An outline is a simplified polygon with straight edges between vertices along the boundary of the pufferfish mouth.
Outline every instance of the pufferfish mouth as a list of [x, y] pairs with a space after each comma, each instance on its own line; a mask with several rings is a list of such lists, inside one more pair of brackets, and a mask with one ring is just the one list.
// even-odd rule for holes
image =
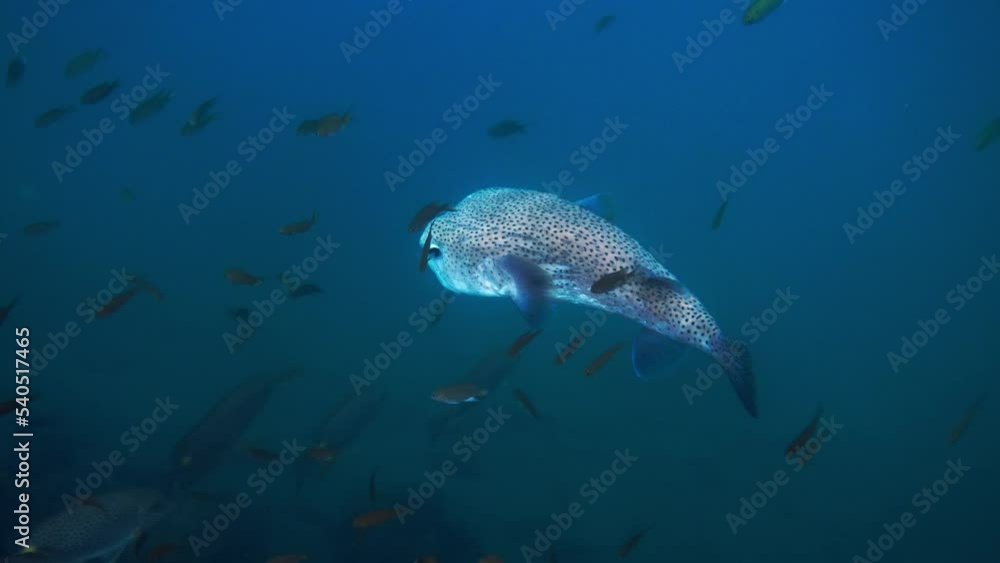
[[433, 259], [441, 257], [442, 253], [438, 247], [432, 245], [428, 252], [428, 259]]

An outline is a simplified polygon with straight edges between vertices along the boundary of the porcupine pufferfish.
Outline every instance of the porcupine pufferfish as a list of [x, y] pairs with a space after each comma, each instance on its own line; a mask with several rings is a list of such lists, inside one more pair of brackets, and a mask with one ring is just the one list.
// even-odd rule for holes
[[[547, 192], [506, 188], [490, 188], [471, 193], [449, 211], [433, 219], [424, 229], [419, 240], [423, 248], [429, 235], [428, 265], [445, 288], [460, 294], [512, 298], [531, 325], [538, 327], [553, 300], [598, 308], [637, 321], [643, 328], [632, 344], [632, 365], [636, 375], [646, 380], [662, 372], [663, 366], [672, 366], [683, 352], [693, 347], [711, 355], [724, 369], [746, 411], [755, 418], [758, 414], [754, 379], [749, 352], [745, 346], [727, 338], [702, 303], [681, 282], [634, 239], [604, 217], [609, 216], [606, 199], [596, 195], [574, 203]], [[625, 268], [631, 272], [627, 280], [607, 292], [593, 293], [594, 282]]]

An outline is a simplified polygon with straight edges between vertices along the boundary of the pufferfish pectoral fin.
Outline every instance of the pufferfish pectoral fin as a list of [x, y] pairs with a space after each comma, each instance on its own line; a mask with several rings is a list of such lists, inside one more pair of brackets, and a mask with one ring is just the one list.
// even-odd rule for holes
[[552, 284], [550, 277], [540, 266], [518, 256], [507, 255], [497, 259], [497, 266], [510, 276], [514, 283], [515, 289], [513, 299], [530, 325], [536, 327], [540, 325], [548, 306], [548, 294]]
[[632, 358], [633, 370], [637, 378], [644, 380], [649, 380], [672, 375], [680, 362], [687, 356], [690, 346], [672, 339], [649, 328], [643, 327], [640, 333], [633, 342], [632, 351]]

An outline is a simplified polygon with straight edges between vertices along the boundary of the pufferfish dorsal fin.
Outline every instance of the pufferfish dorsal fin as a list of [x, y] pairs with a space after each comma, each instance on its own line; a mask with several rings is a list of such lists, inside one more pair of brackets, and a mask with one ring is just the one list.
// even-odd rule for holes
[[603, 193], [599, 193], [576, 201], [576, 204], [599, 216], [609, 222], [613, 222], [615, 218], [614, 202], [610, 195]]
[[497, 266], [510, 276], [515, 285], [515, 293], [512, 298], [530, 325], [536, 327], [540, 325], [548, 305], [548, 294], [552, 284], [550, 277], [541, 267], [524, 258], [512, 255], [505, 255], [497, 260]]

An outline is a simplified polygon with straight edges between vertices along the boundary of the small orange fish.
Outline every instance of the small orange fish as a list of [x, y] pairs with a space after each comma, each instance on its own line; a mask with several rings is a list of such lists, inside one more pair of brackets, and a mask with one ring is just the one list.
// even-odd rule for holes
[[397, 518], [396, 510], [392, 508], [380, 509], [368, 512], [358, 516], [353, 521], [353, 527], [360, 529], [364, 529], [380, 525], [393, 519]]
[[542, 417], [539, 412], [525, 392], [518, 388], [513, 389], [513, 394], [515, 398], [529, 413], [533, 417], [537, 419]]
[[822, 415], [822, 405], [820, 405], [815, 415], [808, 425], [792, 440], [786, 448], [785, 453], [786, 458], [791, 455], [799, 455], [803, 462], [807, 462], [810, 458], [805, 455], [797, 454], [802, 447], [812, 438], [816, 431]]
[[46, 233], [55, 229], [59, 226], [59, 222], [55, 221], [40, 221], [28, 225], [24, 227], [23, 234], [30, 236], [37, 236]]
[[0, 324], [2, 324], [9, 314], [14, 308], [17, 304], [19, 300], [19, 297], [15, 297], [4, 307], [0, 308]]
[[331, 114], [320, 119], [316, 125], [316, 136], [326, 137], [337, 132], [353, 119], [350, 111], [343, 114]]
[[413, 563], [438, 563], [436, 556], [430, 555], [425, 555], [417, 558]]
[[316, 210], [313, 210], [312, 216], [310, 218], [290, 223], [283, 226], [279, 229], [279, 233], [283, 235], [289, 236], [301, 234], [307, 232], [317, 221], [318, 216]]
[[95, 311], [96, 317], [105, 317], [109, 316], [118, 310], [134, 296], [138, 288], [137, 286], [133, 286], [113, 298], [101, 308]]
[[584, 344], [585, 340], [581, 335], [577, 335], [571, 340], [569, 344], [558, 352], [554, 362], [558, 365], [562, 365]]
[[138, 285], [143, 289], [150, 293], [157, 302], [163, 302], [163, 296], [161, 291], [149, 281], [140, 277], [135, 278], [135, 280]]
[[307, 449], [305, 453], [306, 457], [315, 461], [327, 463], [332, 462], [336, 456], [335, 451], [322, 445], [313, 447]]
[[949, 435], [949, 443], [955, 444], [964, 433], [969, 425], [976, 416], [986, 398], [986, 392], [977, 399], [977, 400], [966, 412], [963, 418], [952, 430]]
[[646, 532], [646, 530], [642, 530], [627, 540], [617, 551], [619, 558], [624, 558], [635, 548]]
[[173, 543], [163, 543], [153, 548], [150, 552], [147, 559], [148, 563], [155, 563], [164, 556], [180, 548], [178, 545]]
[[585, 375], [592, 376], [602, 367], [624, 346], [624, 342], [619, 342], [604, 352], [594, 360], [584, 370]]
[[263, 283], [263, 279], [236, 268], [228, 268], [225, 272], [225, 278], [237, 285], [243, 285], [258, 286]]
[[520, 335], [510, 346], [507, 351], [508, 357], [514, 357], [524, 348], [529, 344], [542, 332], [540, 328], [535, 330], [530, 330]]
[[35, 400], [36, 396], [34, 395], [24, 397], [20, 397], [21, 401], [19, 404], [18, 399], [13, 399], [0, 403], [0, 416], [12, 413], [22, 404], [27, 405], [31, 400]]
[[5, 415], [15, 411], [18, 406], [17, 400], [11, 400], [0, 403], [0, 415]]
[[269, 559], [267, 563], [298, 563], [307, 559], [308, 559], [308, 556], [303, 554], [287, 554], [273, 557]]

